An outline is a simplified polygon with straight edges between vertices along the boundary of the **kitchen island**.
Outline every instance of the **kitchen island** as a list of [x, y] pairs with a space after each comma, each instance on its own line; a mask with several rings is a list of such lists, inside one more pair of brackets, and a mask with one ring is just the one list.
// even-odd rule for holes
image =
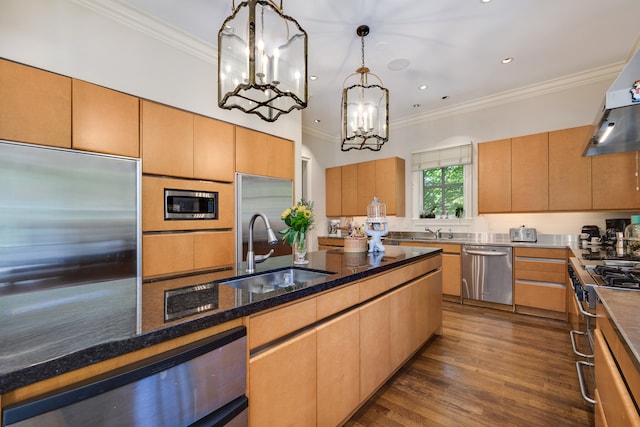
[[[394, 247], [377, 254], [346, 254], [340, 249], [308, 253], [309, 263], [304, 268], [327, 272], [327, 276], [307, 286], [293, 287], [250, 299], [238, 294], [242, 292], [214, 282], [219, 296], [230, 292], [239, 298], [220, 298], [210, 311], [174, 321], [170, 325], [119, 341], [100, 344], [82, 351], [21, 369], [0, 374], [0, 404], [7, 406], [86, 381], [103, 373], [135, 363], [172, 348], [242, 325], [246, 325], [250, 352], [248, 390], [251, 401], [250, 411], [261, 417], [266, 416], [259, 400], [270, 402], [267, 411], [274, 415], [273, 389], [268, 396], [260, 391], [260, 378], [273, 387], [275, 370], [270, 356], [287, 354], [278, 350], [293, 348], [286, 345], [290, 339], [297, 343], [302, 335], [315, 344], [313, 354], [308, 353], [311, 347], [301, 346], [305, 353], [288, 360], [292, 362], [313, 359], [313, 381], [301, 383], [306, 389], [320, 387], [337, 386], [321, 382], [329, 376], [315, 376], [324, 366], [323, 354], [335, 355], [336, 351], [321, 351], [324, 345], [336, 344], [340, 348], [355, 344], [359, 350], [348, 354], [357, 358], [357, 395], [340, 413], [330, 403], [322, 401], [320, 396], [337, 397], [338, 394], [317, 393], [319, 401], [304, 405], [282, 398], [276, 408], [288, 403], [307, 410], [305, 416], [340, 414], [341, 419], [349, 415], [362, 403], [441, 327], [441, 250], [432, 248], [412, 248]], [[257, 273], [291, 267], [293, 258], [284, 255], [258, 264]], [[234, 269], [216, 273], [218, 280], [246, 275], [243, 264]], [[356, 331], [354, 341], [335, 340], [335, 332]], [[345, 321], [349, 328], [333, 328], [334, 323]], [[178, 279], [198, 285], [198, 277]], [[296, 388], [287, 385], [283, 390], [296, 393]], [[338, 373], [340, 366], [333, 366], [328, 372]]]

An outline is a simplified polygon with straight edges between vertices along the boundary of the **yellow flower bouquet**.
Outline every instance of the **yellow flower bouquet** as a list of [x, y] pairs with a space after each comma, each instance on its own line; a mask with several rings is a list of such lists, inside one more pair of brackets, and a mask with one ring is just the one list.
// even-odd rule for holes
[[282, 213], [281, 218], [287, 226], [287, 228], [278, 232], [283, 235], [282, 238], [283, 243], [287, 241], [290, 245], [299, 244], [306, 247], [306, 233], [311, 230], [314, 222], [313, 209], [313, 202], [302, 199], [299, 202], [290, 208], [288, 208]]

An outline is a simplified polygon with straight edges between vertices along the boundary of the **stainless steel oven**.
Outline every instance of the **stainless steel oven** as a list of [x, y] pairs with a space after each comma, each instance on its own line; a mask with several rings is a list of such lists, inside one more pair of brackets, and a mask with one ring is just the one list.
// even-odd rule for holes
[[164, 204], [165, 208], [164, 215], [164, 220], [214, 220], [218, 218], [218, 192], [209, 192], [185, 190], [173, 189], [164, 189]]

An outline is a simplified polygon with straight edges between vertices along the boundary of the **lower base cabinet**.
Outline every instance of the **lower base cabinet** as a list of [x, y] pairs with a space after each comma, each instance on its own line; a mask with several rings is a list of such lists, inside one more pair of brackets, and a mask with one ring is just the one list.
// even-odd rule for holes
[[359, 343], [360, 329], [360, 317], [358, 311], [354, 310], [341, 316], [317, 328], [317, 426], [322, 427], [337, 426], [348, 417], [360, 401], [360, 347]]
[[[440, 268], [404, 285], [345, 311], [324, 321], [320, 320], [316, 324], [279, 341], [250, 358], [248, 380], [249, 416], [250, 426], [340, 426], [399, 368], [441, 327], [441, 308], [442, 274]], [[337, 296], [344, 297], [344, 293], [351, 288], [347, 287], [332, 292]], [[374, 285], [376, 280], [367, 279]], [[269, 314], [277, 315], [276, 311]]]
[[273, 347], [255, 356], [250, 359], [248, 376], [249, 380], [248, 394], [249, 400], [249, 426], [313, 426], [316, 422], [316, 330], [311, 330]]

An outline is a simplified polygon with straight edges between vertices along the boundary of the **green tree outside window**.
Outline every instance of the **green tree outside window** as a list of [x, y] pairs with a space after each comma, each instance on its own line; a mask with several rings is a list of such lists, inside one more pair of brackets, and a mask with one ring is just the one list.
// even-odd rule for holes
[[462, 212], [464, 208], [464, 176], [463, 165], [445, 167], [423, 170], [423, 213], [421, 216], [432, 213], [438, 215], [462, 216]]

